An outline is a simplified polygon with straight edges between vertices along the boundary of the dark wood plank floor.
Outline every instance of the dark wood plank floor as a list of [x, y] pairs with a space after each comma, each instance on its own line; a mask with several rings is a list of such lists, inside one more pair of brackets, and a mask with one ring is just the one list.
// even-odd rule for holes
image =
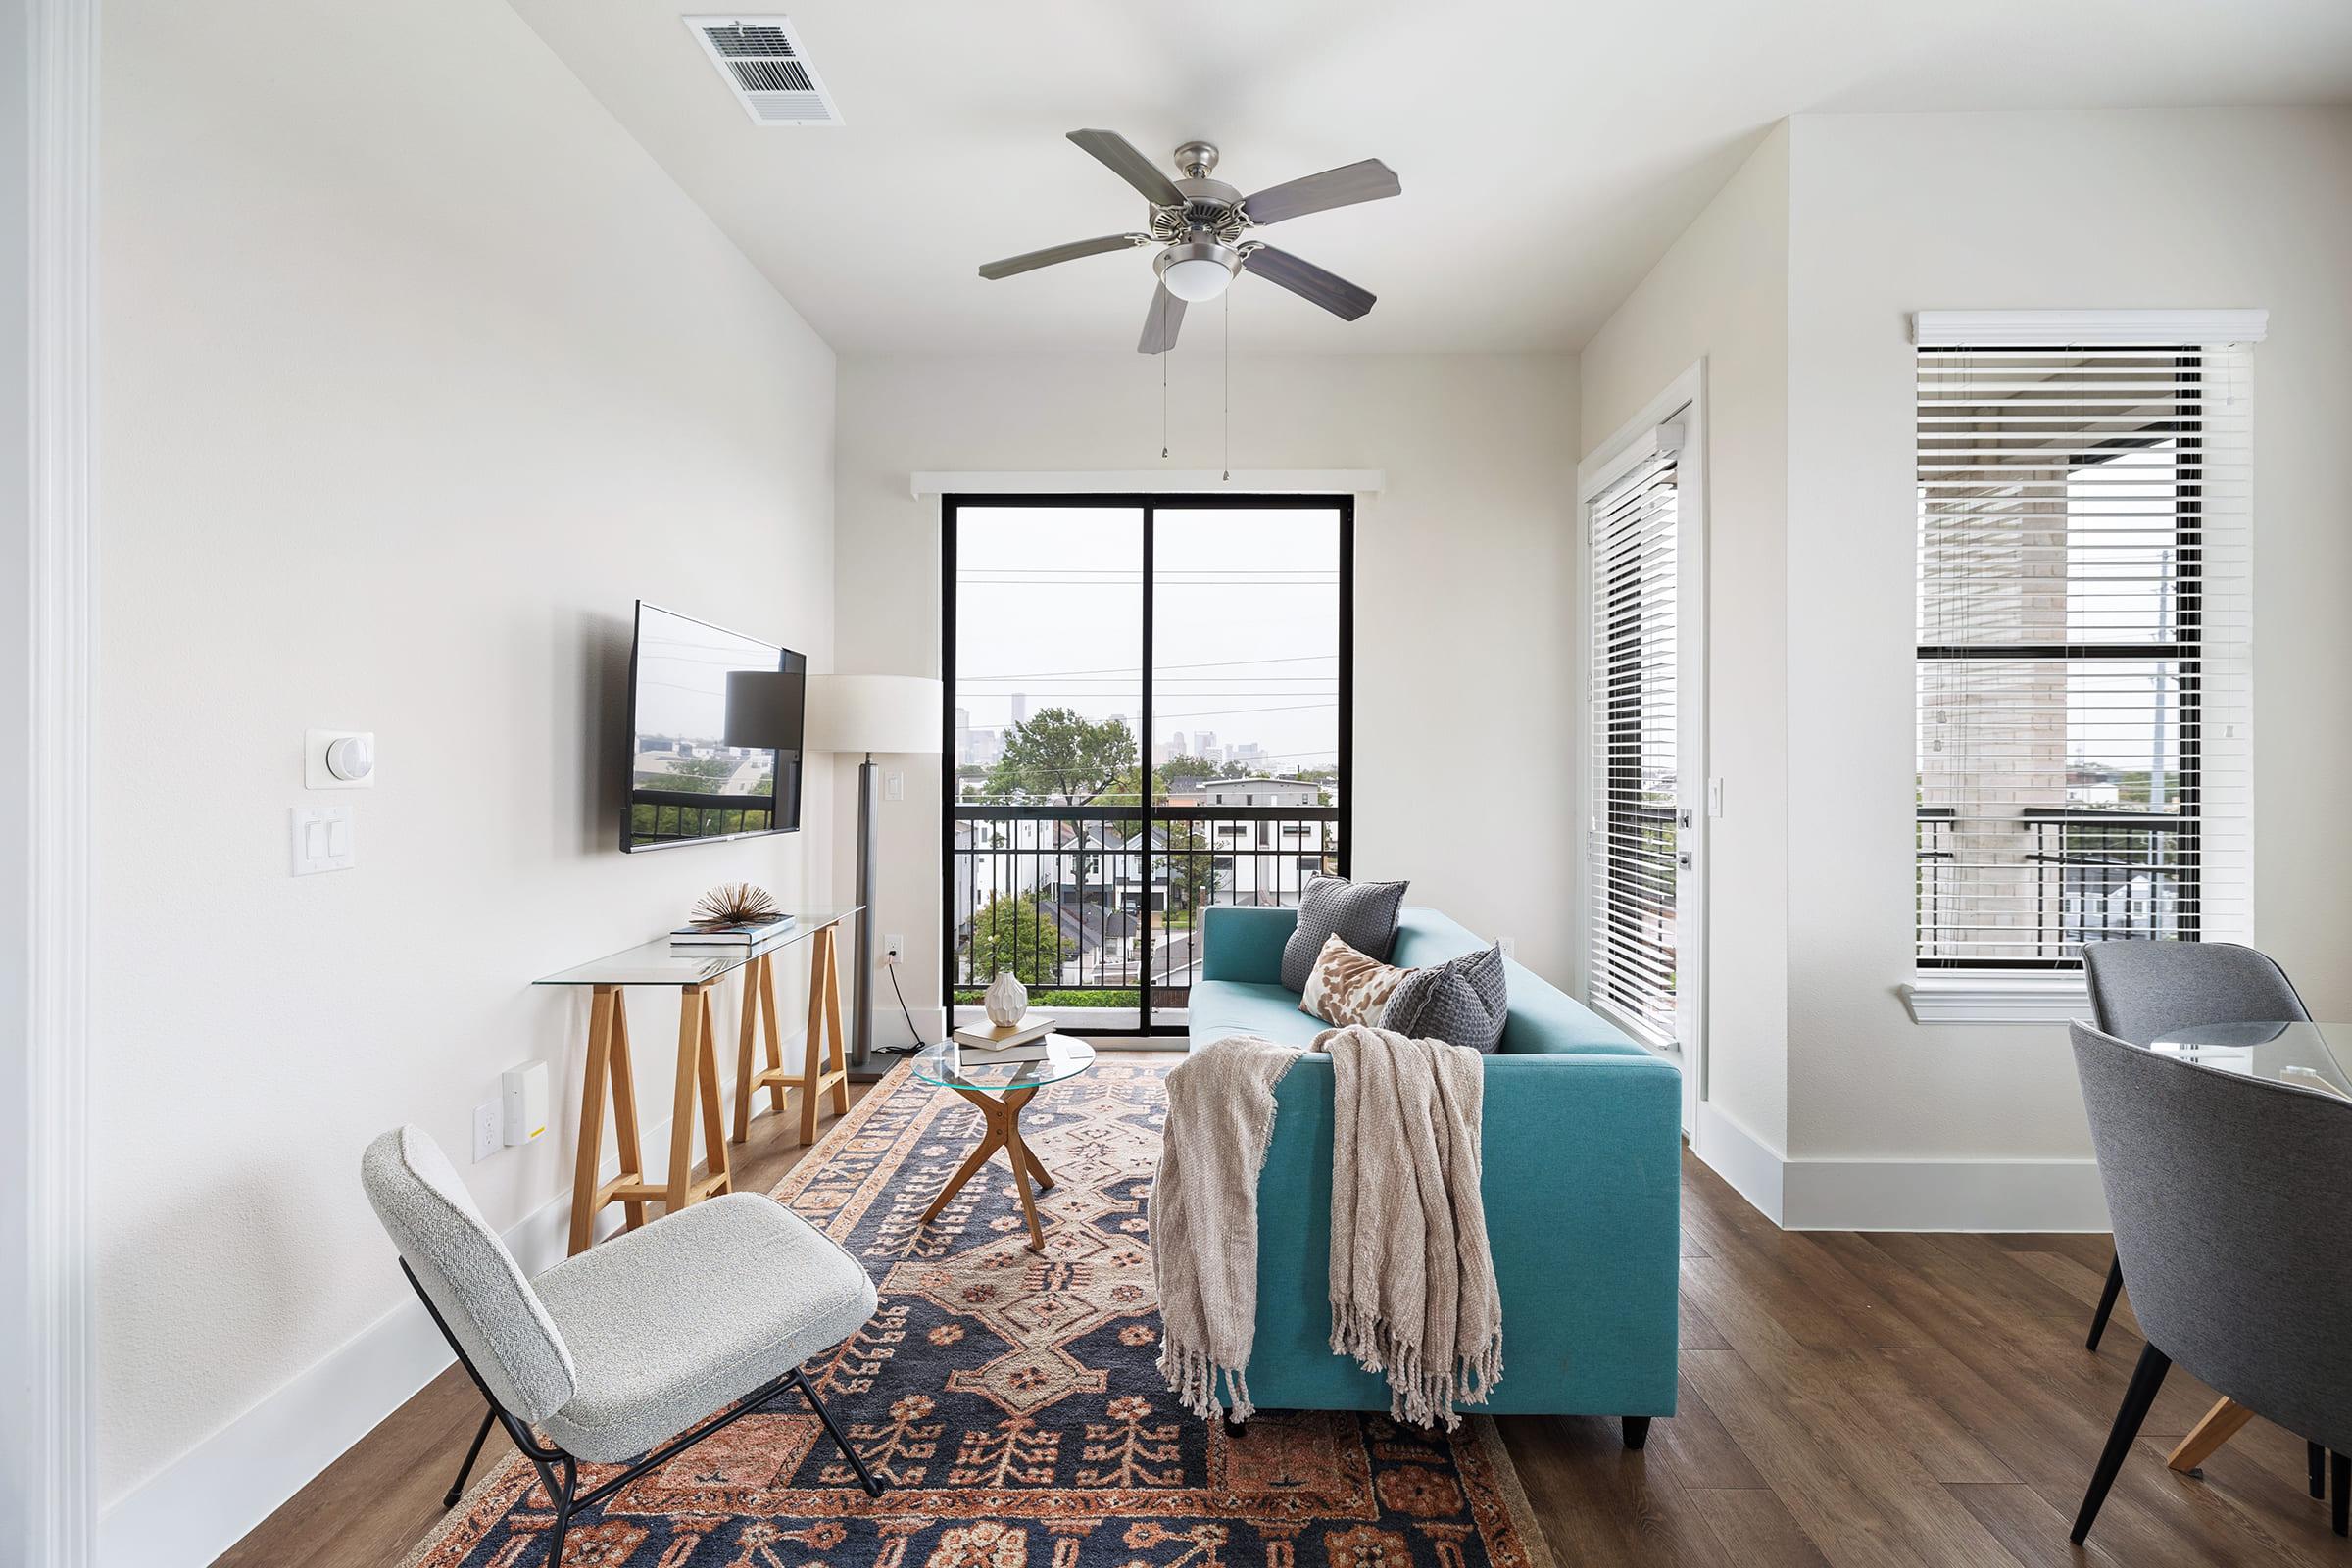
[[[1680, 1413], [1655, 1423], [1646, 1452], [1626, 1453], [1613, 1419], [1508, 1417], [1501, 1427], [1562, 1568], [1685, 1564], [1712, 1568], [2035, 1568], [2056, 1564], [2352, 1565], [2352, 1545], [2331, 1535], [2325, 1505], [2307, 1497], [2302, 1443], [2257, 1420], [2192, 1479], [2166, 1471], [2162, 1458], [2212, 1402], [2212, 1393], [2176, 1369], [2082, 1552], [2065, 1535], [2140, 1347], [2134, 1320], [2121, 1307], [2098, 1355], [2082, 1345], [2109, 1254], [2104, 1237], [1782, 1233], [1701, 1165], [1685, 1160]], [[238, 1567], [391, 1568], [441, 1517], [440, 1496], [481, 1412], [477, 1397], [455, 1370], [427, 1387], [219, 1561]], [[764, 1117], [736, 1161], [740, 1189], [764, 1190], [801, 1156], [780, 1122]], [[486, 1463], [508, 1450], [496, 1434]]]

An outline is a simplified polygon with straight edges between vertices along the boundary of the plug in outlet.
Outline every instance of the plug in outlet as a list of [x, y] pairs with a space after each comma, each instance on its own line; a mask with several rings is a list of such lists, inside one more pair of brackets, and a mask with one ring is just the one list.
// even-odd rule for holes
[[477, 1163], [497, 1152], [503, 1146], [503, 1126], [500, 1101], [494, 1099], [475, 1107], [472, 1120], [472, 1160]]
[[882, 943], [881, 954], [882, 962], [886, 965], [896, 965], [904, 960], [904, 935], [895, 933], [886, 935]]

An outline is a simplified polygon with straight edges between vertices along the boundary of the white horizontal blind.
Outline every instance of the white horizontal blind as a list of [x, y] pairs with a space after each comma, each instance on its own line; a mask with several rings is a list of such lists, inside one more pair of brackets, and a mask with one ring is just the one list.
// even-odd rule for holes
[[2250, 352], [2243, 346], [2105, 343], [2087, 347], [1922, 346], [1918, 353], [1917, 955], [1921, 968], [2072, 968], [2088, 939], [2243, 939], [2250, 931]]
[[1591, 784], [1589, 1000], [1664, 1044], [1676, 1040], [1678, 729], [1677, 701], [1678, 502], [1676, 458], [1670, 447], [1644, 459], [1589, 506]]

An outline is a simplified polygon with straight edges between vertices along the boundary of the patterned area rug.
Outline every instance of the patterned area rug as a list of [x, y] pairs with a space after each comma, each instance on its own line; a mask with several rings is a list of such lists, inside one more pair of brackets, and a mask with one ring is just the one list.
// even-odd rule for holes
[[[914, 1082], [903, 1064], [828, 1133], [775, 1195], [866, 1261], [882, 1302], [860, 1336], [809, 1369], [825, 1400], [890, 1491], [869, 1501], [810, 1415], [790, 1396], [678, 1456], [571, 1527], [566, 1568], [1550, 1568], [1550, 1558], [1491, 1420], [1473, 1418], [1448, 1442], [1366, 1414], [1262, 1413], [1238, 1440], [1181, 1410], [1154, 1367], [1159, 1332], [1145, 1210], [1164, 1108], [1163, 1066], [1106, 1054], [1088, 1074], [1045, 1090], [1023, 1114], [1023, 1133], [1059, 1184], [1041, 1198], [1047, 1255], [1033, 1256], [1002, 1154], [927, 1228], [918, 1217], [983, 1130], [979, 1113], [955, 1095]], [[529, 1568], [546, 1560], [551, 1504], [529, 1464], [512, 1453], [409, 1559], [412, 1568]], [[612, 1471], [588, 1467], [583, 1489]]]

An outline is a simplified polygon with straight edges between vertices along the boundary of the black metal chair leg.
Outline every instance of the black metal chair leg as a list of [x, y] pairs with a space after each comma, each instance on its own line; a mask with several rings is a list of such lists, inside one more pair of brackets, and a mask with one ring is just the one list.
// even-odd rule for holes
[[1632, 1452], [1643, 1449], [1649, 1433], [1651, 1418], [1646, 1416], [1627, 1416], [1621, 1418], [1624, 1446]]
[[2108, 1324], [2123, 1285], [2119, 1256], [2112, 1259], [2100, 1298], [2096, 1306], [2085, 1348], [2095, 1352]]
[[2327, 1450], [2317, 1442], [2308, 1442], [2307, 1448], [2309, 1494], [2315, 1500], [2326, 1497], [2325, 1477], [2326, 1471], [2325, 1460]]
[[856, 1473], [861, 1486], [870, 1497], [878, 1497], [884, 1489], [837, 1426], [805, 1375], [795, 1371], [794, 1380], [801, 1394], [818, 1417], [837, 1447]]
[[564, 1480], [560, 1498], [556, 1498], [556, 1513], [551, 1536], [551, 1546], [546, 1568], [562, 1568], [564, 1545], [572, 1513], [578, 1471], [576, 1463], [566, 1458], [563, 1460]]
[[2169, 1371], [2171, 1359], [2152, 1345], [2145, 1344], [2069, 1538], [2078, 1546], [2084, 1542], [2110, 1489]]
[[486, 1409], [481, 1423], [466, 1454], [456, 1478], [444, 1498], [444, 1507], [453, 1507], [460, 1501], [471, 1469], [479, 1455], [496, 1417], [496, 1409]]
[[2352, 1454], [2337, 1451], [2330, 1454], [2332, 1525], [2334, 1533], [2341, 1538], [2352, 1531]]

